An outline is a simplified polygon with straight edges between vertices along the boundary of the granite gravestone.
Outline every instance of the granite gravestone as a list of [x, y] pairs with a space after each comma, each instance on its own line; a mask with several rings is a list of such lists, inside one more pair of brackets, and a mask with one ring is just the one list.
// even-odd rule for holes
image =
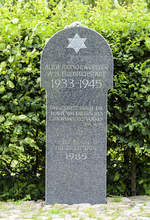
[[43, 51], [41, 59], [41, 87], [44, 87], [46, 91], [47, 103], [46, 128], [47, 143], [46, 150], [46, 204], [63, 203], [69, 204], [78, 203], [89, 203], [94, 204], [106, 202], [106, 160], [107, 138], [107, 90], [113, 86], [113, 60], [111, 50], [103, 37], [99, 33], [82, 26], [73, 26], [57, 32], [48, 42]]

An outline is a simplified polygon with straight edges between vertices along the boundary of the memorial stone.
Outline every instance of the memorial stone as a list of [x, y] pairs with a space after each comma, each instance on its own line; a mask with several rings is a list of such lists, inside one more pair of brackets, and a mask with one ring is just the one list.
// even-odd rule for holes
[[71, 26], [60, 31], [50, 38], [43, 51], [41, 59], [41, 87], [45, 87], [47, 100], [46, 127], [46, 135], [47, 139], [46, 144], [46, 203], [51, 204], [58, 203], [63, 204], [92, 203], [90, 204], [106, 203], [106, 161], [107, 139], [107, 90], [113, 86], [113, 60], [111, 50], [104, 38], [97, 32], [82, 26]]

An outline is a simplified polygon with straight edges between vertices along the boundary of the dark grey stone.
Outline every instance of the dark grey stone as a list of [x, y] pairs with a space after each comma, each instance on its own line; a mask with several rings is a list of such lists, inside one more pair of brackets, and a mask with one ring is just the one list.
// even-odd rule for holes
[[89, 203], [94, 204], [106, 202], [106, 160], [107, 138], [107, 90], [113, 86], [113, 60], [110, 48], [103, 37], [96, 32], [85, 27], [80, 26], [65, 29], [56, 33], [48, 42], [43, 51], [41, 61], [41, 87], [45, 88], [47, 96], [46, 137], [47, 135], [46, 158], [46, 204], [63, 203], [69, 204], [80, 203]]

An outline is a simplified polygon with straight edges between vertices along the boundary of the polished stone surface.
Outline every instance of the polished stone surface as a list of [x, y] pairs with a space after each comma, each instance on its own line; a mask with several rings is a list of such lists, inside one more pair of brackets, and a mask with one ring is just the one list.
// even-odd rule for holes
[[46, 88], [47, 98], [47, 107], [46, 130], [47, 139], [46, 154], [46, 204], [61, 203], [71, 204], [76, 203], [89, 203], [94, 204], [106, 202], [106, 161], [107, 139], [107, 90], [113, 86], [113, 60], [110, 48], [103, 37], [96, 32], [87, 28], [80, 26], [65, 29], [56, 33], [48, 42], [43, 51], [41, 61], [41, 87]]

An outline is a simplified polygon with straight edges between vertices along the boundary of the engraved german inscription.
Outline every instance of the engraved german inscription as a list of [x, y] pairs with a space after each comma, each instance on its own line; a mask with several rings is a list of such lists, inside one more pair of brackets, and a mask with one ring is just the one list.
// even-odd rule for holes
[[51, 106], [48, 108], [49, 118], [50, 116], [49, 120], [52, 121], [72, 121], [89, 122], [87, 121], [94, 122], [98, 122], [102, 124], [103, 122], [103, 107], [101, 106], [94, 106], [96, 107], [90, 106], [91, 107], [85, 106]]

